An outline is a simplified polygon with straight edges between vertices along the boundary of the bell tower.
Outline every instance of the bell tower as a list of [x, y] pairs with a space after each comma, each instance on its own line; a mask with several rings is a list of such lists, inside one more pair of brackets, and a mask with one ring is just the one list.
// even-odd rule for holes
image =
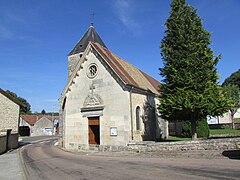
[[86, 32], [78, 42], [68, 55], [68, 78], [70, 77], [76, 66], [86, 48], [90, 41], [98, 43], [103, 46], [106, 47], [106, 46], [96, 31], [93, 25], [93, 21], [92, 21], [90, 26]]

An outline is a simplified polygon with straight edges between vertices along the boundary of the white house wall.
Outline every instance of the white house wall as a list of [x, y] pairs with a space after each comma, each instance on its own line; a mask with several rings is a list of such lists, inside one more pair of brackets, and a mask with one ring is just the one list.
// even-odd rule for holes
[[[232, 123], [231, 119], [231, 115], [230, 112], [225, 113], [222, 117], [221, 115], [219, 118], [219, 123], [221, 124], [228, 123]], [[234, 115], [234, 120], [236, 118], [240, 118], [240, 109], [238, 109], [236, 113]]]

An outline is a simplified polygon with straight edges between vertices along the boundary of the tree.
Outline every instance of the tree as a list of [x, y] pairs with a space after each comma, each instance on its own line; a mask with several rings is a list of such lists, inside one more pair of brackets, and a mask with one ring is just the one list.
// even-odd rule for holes
[[226, 78], [222, 85], [223, 86], [227, 86], [228, 84], [232, 84], [233, 86], [233, 84], [238, 86], [239, 90], [240, 88], [240, 68], [239, 70], [231, 74], [230, 77]]
[[165, 24], [166, 28], [165, 35], [161, 42], [161, 54], [163, 59], [164, 67], [160, 69], [160, 75], [163, 76], [163, 82], [160, 86], [161, 91], [160, 104], [158, 108], [162, 118], [169, 120], [175, 120], [190, 121], [191, 125], [192, 140], [197, 138], [196, 127], [196, 123], [202, 119], [206, 119], [207, 115], [216, 116], [222, 115], [226, 110], [228, 103], [224, 95], [220, 93], [222, 89], [217, 83], [218, 78], [216, 66], [221, 56], [214, 57], [213, 52], [209, 47], [211, 43], [210, 38], [210, 33], [203, 28], [201, 18], [197, 15], [197, 11], [191, 6], [185, 4], [185, 0], [173, 0], [171, 4], [171, 10], [170, 15]]
[[30, 111], [31, 107], [31, 106], [27, 101], [27, 100], [21, 97], [17, 96], [18, 95], [8, 90], [6, 90], [6, 94], [7, 93], [13, 97], [17, 99], [21, 102], [27, 106], [25, 107], [20, 107], [20, 113], [23, 114], [27, 114], [31, 113], [31, 109]]
[[46, 114], [46, 111], [43, 109], [41, 112], [41, 114]]
[[237, 85], [227, 84], [229, 85], [224, 86], [224, 93], [226, 94], [230, 101], [231, 105], [229, 109], [231, 117], [232, 125], [232, 129], [235, 129], [234, 120], [234, 116], [237, 111], [240, 107], [240, 91]]

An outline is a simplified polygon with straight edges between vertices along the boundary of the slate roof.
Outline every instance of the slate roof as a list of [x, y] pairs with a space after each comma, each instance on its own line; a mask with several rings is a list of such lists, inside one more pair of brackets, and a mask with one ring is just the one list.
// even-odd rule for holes
[[27, 106], [16, 98], [12, 96], [2, 89], [0, 87], [0, 93], [2, 94], [9, 99], [15, 103], [22, 107], [26, 107]]
[[84, 35], [75, 46], [68, 55], [68, 56], [83, 52], [84, 52], [86, 48], [90, 41], [92, 42], [96, 42], [100, 44], [105, 47], [106, 47], [106, 46], [96, 31], [92, 25], [91, 25], [87, 31]]
[[113, 53], [105, 47], [100, 45], [99, 43], [91, 43], [92, 45], [102, 57], [106, 62], [115, 72], [120, 78], [124, 83], [125, 85], [129, 85], [146, 90], [146, 91], [150, 91], [156, 94], [160, 94], [159, 87], [160, 82], [155, 79], [149, 75], [142, 71], [136, 67], [130, 64], [129, 63]]

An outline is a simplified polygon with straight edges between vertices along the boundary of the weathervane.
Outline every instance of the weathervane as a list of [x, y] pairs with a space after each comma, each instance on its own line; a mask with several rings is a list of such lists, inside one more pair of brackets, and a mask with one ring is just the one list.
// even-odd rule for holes
[[90, 14], [92, 17], [91, 26], [93, 26], [94, 22], [94, 18], [95, 14], [94, 12], [91, 14]]

